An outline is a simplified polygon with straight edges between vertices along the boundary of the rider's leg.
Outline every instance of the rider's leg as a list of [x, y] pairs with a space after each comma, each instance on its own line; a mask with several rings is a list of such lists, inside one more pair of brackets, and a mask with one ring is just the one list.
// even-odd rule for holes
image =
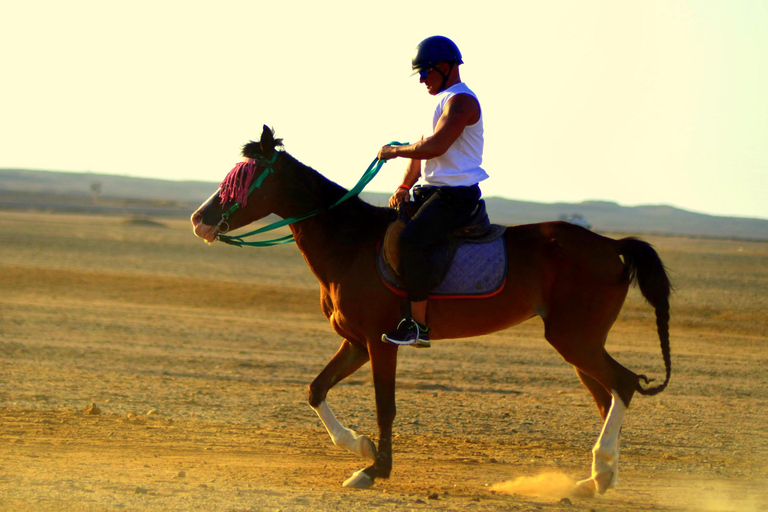
[[425, 327], [427, 325], [426, 318], [427, 300], [421, 301], [411, 302], [411, 314], [413, 319]]

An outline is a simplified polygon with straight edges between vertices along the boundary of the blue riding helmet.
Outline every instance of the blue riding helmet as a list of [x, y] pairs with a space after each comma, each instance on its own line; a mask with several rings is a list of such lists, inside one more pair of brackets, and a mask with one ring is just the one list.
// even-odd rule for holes
[[427, 72], [439, 62], [447, 62], [455, 64], [463, 64], [462, 56], [456, 44], [448, 38], [443, 36], [432, 36], [425, 39], [418, 44], [416, 48], [416, 53], [412, 60], [412, 69], [414, 75], [418, 73], [423, 79]]

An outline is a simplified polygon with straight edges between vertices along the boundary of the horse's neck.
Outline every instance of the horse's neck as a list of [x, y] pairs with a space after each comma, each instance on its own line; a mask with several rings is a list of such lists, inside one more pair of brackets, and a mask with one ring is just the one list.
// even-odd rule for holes
[[301, 222], [292, 225], [292, 230], [298, 246], [312, 271], [321, 283], [327, 287], [334, 283], [343, 282], [349, 275], [349, 271], [356, 259], [367, 256], [374, 257], [377, 241], [382, 238], [386, 227], [386, 216], [381, 210], [365, 203], [357, 198], [353, 198], [333, 209]]
[[[291, 229], [301, 252], [316, 277], [326, 286], [343, 279], [353, 261], [361, 256], [361, 253], [374, 253], [377, 241], [383, 236], [388, 220], [388, 214], [386, 210], [366, 203], [357, 197], [353, 197], [333, 208], [291, 225]], [[311, 169], [307, 168], [304, 178], [311, 184], [306, 191], [307, 195], [312, 197], [299, 198], [291, 208], [291, 216], [300, 216], [318, 208], [326, 208], [333, 204], [348, 191]]]

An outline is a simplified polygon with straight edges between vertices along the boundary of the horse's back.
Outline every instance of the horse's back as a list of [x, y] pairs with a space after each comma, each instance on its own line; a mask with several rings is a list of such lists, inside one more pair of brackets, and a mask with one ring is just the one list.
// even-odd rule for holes
[[555, 273], [561, 276], [577, 273], [592, 281], [597, 278], [600, 283], [621, 284], [626, 279], [619, 241], [600, 235], [580, 226], [561, 221], [553, 221], [542, 223], [508, 226], [505, 235], [507, 250], [510, 257], [510, 272], [515, 272], [516, 261], [523, 261], [523, 267], [527, 267], [532, 262], [539, 262], [543, 267], [541, 271]]

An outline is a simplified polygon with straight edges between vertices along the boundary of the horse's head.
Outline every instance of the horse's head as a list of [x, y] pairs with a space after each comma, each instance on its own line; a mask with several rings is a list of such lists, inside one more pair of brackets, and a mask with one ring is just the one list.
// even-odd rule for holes
[[191, 219], [195, 235], [209, 242], [213, 242], [219, 234], [247, 225], [268, 215], [276, 212], [277, 202], [279, 196], [277, 180], [269, 176], [280, 174], [282, 166], [280, 159], [283, 153], [276, 149], [282, 146], [282, 139], [275, 139], [273, 131], [265, 125], [260, 140], [256, 142], [252, 141], [244, 145], [242, 150], [243, 160], [234, 167], [222, 182], [218, 190], [192, 214]]

